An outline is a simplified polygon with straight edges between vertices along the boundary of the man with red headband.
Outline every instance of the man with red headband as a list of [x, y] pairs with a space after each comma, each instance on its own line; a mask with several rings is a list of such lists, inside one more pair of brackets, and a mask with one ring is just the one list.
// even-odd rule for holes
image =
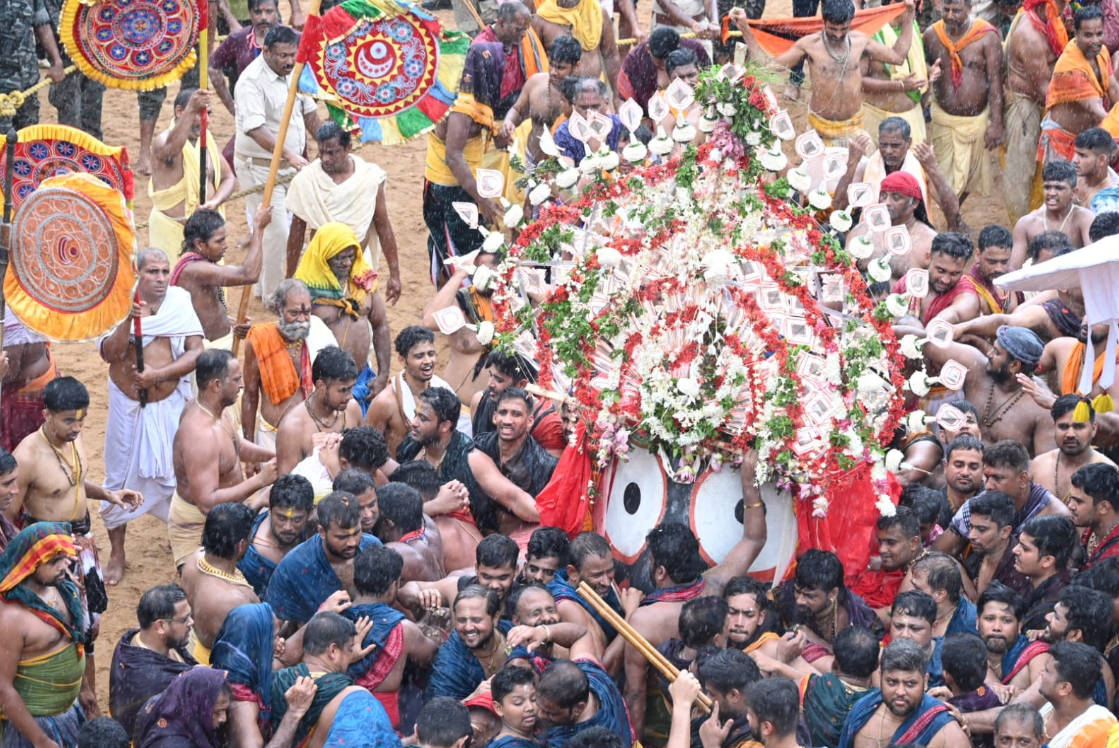
[[898, 170], [881, 180], [880, 196], [889, 211], [892, 226], [906, 226], [910, 239], [911, 249], [903, 255], [894, 255], [889, 252], [883, 232], [870, 232], [870, 227], [864, 222], [854, 229], [848, 237], [849, 243], [857, 236], [869, 234], [874, 245], [873, 253], [864, 261], [859, 261], [860, 269], [866, 270], [873, 261], [883, 257], [888, 258], [890, 277], [878, 277], [875, 269], [871, 268], [870, 273], [872, 280], [900, 281], [911, 268], [927, 268], [931, 246], [937, 233], [931, 226], [927, 212], [922, 185], [910, 172]]

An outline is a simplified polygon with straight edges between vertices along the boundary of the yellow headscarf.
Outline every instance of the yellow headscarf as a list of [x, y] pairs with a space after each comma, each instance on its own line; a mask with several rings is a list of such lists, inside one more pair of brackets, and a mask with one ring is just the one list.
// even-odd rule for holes
[[603, 29], [602, 9], [598, 0], [581, 0], [574, 8], [564, 8], [559, 6], [556, 0], [545, 0], [537, 6], [536, 14], [545, 20], [560, 25], [571, 27], [571, 34], [587, 52], [596, 50], [599, 46]]
[[[313, 238], [301, 258], [294, 276], [308, 287], [315, 303], [341, 307], [346, 313], [356, 316], [367, 293], [373, 293], [376, 289], [377, 274], [367, 263], [358, 238], [349, 225], [338, 222], [329, 222], [317, 229]], [[355, 248], [355, 258], [350, 272], [348, 288], [343, 289], [327, 261], [349, 248]]]

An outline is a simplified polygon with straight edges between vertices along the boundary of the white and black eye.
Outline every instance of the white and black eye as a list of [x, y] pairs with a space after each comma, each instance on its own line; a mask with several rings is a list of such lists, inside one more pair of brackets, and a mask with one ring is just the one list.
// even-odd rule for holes
[[[701, 555], [711, 564], [719, 563], [742, 537], [744, 508], [740, 472], [724, 467], [719, 473], [708, 469], [702, 473], [693, 487], [690, 504], [689, 521], [692, 529], [699, 542]], [[771, 483], [762, 485], [762, 498], [765, 503], [767, 527], [767, 541], [761, 553], [749, 570], [751, 575], [762, 581], [780, 579], [793, 557], [797, 543], [797, 521], [791, 498], [778, 492]]]
[[641, 449], [632, 450], [628, 463], [616, 459], [611, 477], [603, 533], [613, 548], [616, 557], [625, 563], [635, 563], [645, 547], [647, 534], [660, 523], [667, 505], [669, 481], [658, 456]]

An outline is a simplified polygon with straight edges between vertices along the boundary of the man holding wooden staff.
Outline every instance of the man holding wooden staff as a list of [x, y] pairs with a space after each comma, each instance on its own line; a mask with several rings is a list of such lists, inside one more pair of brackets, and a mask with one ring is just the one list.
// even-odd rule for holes
[[[297, 32], [287, 26], [274, 26], [265, 36], [262, 54], [247, 67], [239, 78], [235, 89], [236, 125], [234, 165], [241, 189], [245, 190], [268, 182], [272, 155], [280, 129], [299, 40]], [[276, 183], [271, 199], [272, 221], [264, 231], [264, 256], [262, 274], [255, 289], [257, 297], [269, 297], [286, 275], [286, 250], [291, 219], [285, 207], [286, 185]], [[310, 97], [300, 94], [296, 98], [282, 146], [281, 175], [308, 165], [304, 155], [307, 131], [316, 132], [320, 124], [315, 103]], [[251, 216], [264, 202], [260, 192], [246, 196], [246, 209]]]

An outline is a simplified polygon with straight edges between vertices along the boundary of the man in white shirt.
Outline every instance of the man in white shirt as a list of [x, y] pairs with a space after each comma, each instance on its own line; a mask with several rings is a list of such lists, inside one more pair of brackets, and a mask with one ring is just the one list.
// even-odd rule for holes
[[[236, 125], [234, 165], [241, 189], [247, 189], [267, 181], [272, 154], [280, 126], [299, 40], [299, 34], [287, 26], [274, 26], [265, 37], [262, 54], [243, 71], [235, 87]], [[272, 195], [272, 223], [265, 229], [263, 270], [256, 291], [258, 296], [268, 297], [286, 276], [286, 249], [291, 218], [285, 207], [287, 186], [277, 184]], [[280, 175], [307, 165], [304, 154], [307, 131], [315, 132], [320, 124], [315, 103], [310, 97], [300, 94], [296, 100], [284, 141]], [[262, 203], [262, 192], [246, 196], [246, 208], [251, 216]]]

